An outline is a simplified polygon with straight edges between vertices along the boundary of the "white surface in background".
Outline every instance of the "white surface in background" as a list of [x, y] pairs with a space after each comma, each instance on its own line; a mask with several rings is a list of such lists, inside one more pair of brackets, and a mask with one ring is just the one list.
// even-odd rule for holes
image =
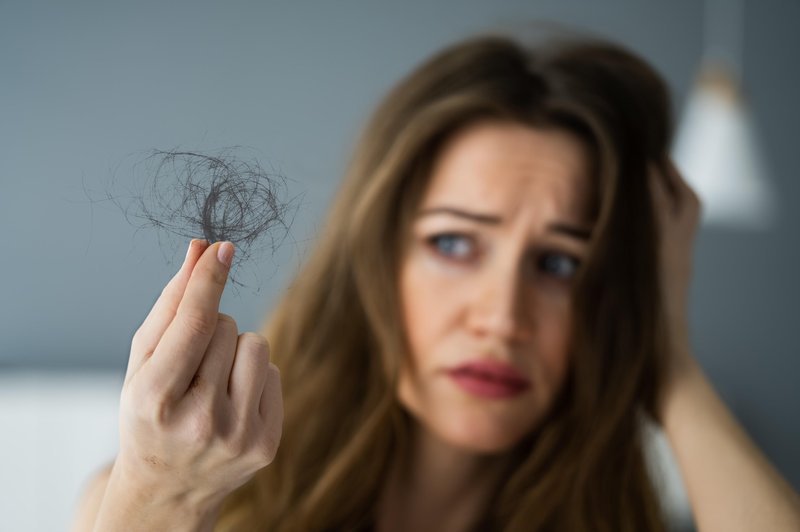
[[[118, 448], [118, 408], [123, 376], [111, 373], [71, 374], [11, 373], [0, 376], [0, 495], [0, 530], [19, 532], [50, 532], [69, 529], [78, 499], [88, 479], [97, 469], [113, 460]], [[647, 432], [653, 467], [660, 479], [655, 482], [663, 489], [665, 508], [672, 521], [682, 526], [690, 521], [690, 512], [679, 474], [663, 434], [658, 428], [650, 426]]]
[[118, 432], [117, 419], [122, 377], [115, 374], [46, 374], [11, 372], [0, 376], [0, 481], [0, 530], [18, 532], [52, 532], [69, 529], [78, 497], [88, 479], [96, 469], [114, 459], [118, 446]]
[[703, 221], [710, 224], [753, 229], [767, 229], [775, 223], [777, 204], [769, 180], [749, 109], [736, 80], [722, 71], [714, 71], [712, 81], [704, 80], [703, 74], [692, 90], [676, 136], [673, 154], [676, 165], [703, 202]]

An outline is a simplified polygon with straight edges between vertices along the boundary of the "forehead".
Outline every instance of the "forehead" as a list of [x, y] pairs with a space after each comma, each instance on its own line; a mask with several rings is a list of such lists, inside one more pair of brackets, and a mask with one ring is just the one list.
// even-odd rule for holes
[[512, 215], [521, 209], [535, 209], [542, 214], [561, 217], [576, 221], [584, 221], [588, 210], [589, 164], [587, 147], [575, 135], [560, 129], [538, 129], [511, 122], [487, 121], [474, 124], [455, 134], [443, 147], [434, 165], [428, 188], [422, 201], [422, 208], [443, 204], [450, 206], [469, 207], [480, 211]]

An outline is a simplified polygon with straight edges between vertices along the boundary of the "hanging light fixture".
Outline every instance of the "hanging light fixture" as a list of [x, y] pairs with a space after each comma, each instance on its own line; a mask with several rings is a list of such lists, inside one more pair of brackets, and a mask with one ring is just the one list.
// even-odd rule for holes
[[747, 229], [765, 229], [773, 224], [777, 214], [774, 193], [771, 186], [749, 108], [740, 81], [743, 72], [741, 57], [742, 42], [743, 0], [706, 0], [704, 31], [705, 48], [703, 61], [679, 126], [673, 150], [673, 157], [677, 166], [703, 201], [703, 222], [712, 225], [721, 225]]

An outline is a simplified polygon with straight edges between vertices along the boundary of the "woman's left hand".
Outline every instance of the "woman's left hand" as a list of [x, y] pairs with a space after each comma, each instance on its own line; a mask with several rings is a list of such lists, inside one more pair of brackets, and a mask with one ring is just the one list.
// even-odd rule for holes
[[651, 167], [652, 192], [660, 234], [660, 250], [662, 303], [667, 321], [669, 348], [664, 394], [668, 394], [679, 380], [698, 369], [690, 350], [688, 314], [688, 302], [693, 260], [693, 247], [701, 211], [701, 204], [697, 195], [685, 181], [671, 161], [667, 159]]
[[701, 210], [700, 201], [670, 161], [653, 165], [652, 188], [661, 239], [660, 246], [662, 302], [667, 321], [668, 347], [668, 365], [656, 413], [678, 464], [697, 528], [701, 530], [800, 530], [800, 497], [755, 445], [720, 398], [692, 355], [689, 342], [688, 298], [692, 267], [693, 245]]

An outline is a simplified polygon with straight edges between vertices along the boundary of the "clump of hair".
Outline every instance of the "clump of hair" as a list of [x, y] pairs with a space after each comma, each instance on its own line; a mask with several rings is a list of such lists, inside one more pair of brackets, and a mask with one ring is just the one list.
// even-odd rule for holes
[[159, 230], [159, 243], [165, 235], [172, 244], [186, 244], [191, 238], [203, 238], [209, 242], [231, 241], [237, 249], [229, 280], [235, 286], [243, 286], [233, 275], [240, 264], [248, 263], [255, 254], [266, 247], [273, 254], [289, 232], [299, 197], [287, 199], [287, 178], [278, 172], [265, 170], [258, 161], [237, 156], [235, 148], [226, 148], [214, 154], [180, 150], [153, 150], [133, 166], [132, 189], [129, 196], [120, 196], [107, 191], [105, 196], [122, 210], [127, 221], [141, 228], [155, 228]]

